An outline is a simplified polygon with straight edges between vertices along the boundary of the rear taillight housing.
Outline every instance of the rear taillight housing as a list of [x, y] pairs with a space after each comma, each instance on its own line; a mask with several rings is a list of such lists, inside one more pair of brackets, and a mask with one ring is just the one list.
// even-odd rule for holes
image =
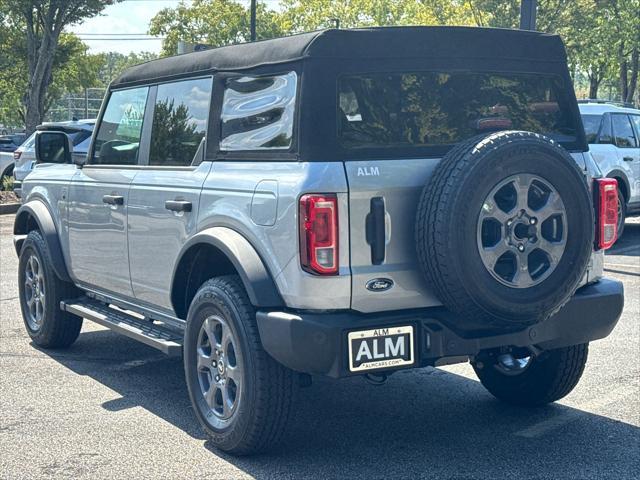
[[19, 160], [21, 156], [21, 152], [19, 151], [14, 151], [13, 153], [13, 157], [15, 161]]
[[618, 208], [618, 189], [617, 180], [609, 178], [595, 179], [596, 211], [596, 237], [595, 241], [597, 249], [608, 249], [614, 244], [617, 238]]
[[338, 273], [339, 266], [338, 257], [338, 219], [337, 198], [335, 194], [308, 194], [301, 197], [299, 203], [299, 219], [300, 255], [302, 268], [311, 273], [322, 275], [334, 275]]

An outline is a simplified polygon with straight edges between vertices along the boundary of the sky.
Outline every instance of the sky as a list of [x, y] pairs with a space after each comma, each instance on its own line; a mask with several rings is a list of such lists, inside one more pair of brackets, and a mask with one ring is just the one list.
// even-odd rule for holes
[[[112, 51], [127, 54], [133, 51], [137, 53], [144, 51], [158, 53], [161, 48], [161, 39], [151, 38], [147, 34], [150, 20], [163, 8], [173, 8], [180, 4], [180, 0], [124, 0], [123, 2], [107, 7], [100, 16], [89, 19], [81, 24], [72, 26], [67, 30], [79, 35], [82, 40], [88, 45], [91, 53], [100, 53]], [[273, 8], [277, 7], [278, 0], [268, 0], [264, 3]], [[126, 40], [122, 40], [118, 34], [145, 34], [143, 35], [128, 35]], [[238, 0], [248, 5], [249, 0]], [[185, 0], [185, 3], [190, 4], [192, 0]]]

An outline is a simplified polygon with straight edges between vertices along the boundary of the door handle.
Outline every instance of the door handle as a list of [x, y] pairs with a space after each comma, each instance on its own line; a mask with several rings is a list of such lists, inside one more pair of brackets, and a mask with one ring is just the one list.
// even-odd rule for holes
[[165, 208], [172, 211], [179, 212], [192, 212], [192, 203], [187, 201], [179, 200], [167, 200], [165, 203]]
[[370, 212], [366, 218], [366, 240], [371, 248], [371, 261], [373, 265], [379, 265], [383, 263], [385, 258], [385, 240], [386, 235], [385, 228], [385, 205], [383, 197], [373, 197], [370, 202]]
[[624, 159], [623, 160], [627, 162], [630, 162], [634, 160], [633, 157], [626, 156], [622, 158]]
[[104, 195], [103, 198], [103, 203], [111, 205], [123, 205], [124, 203], [124, 198], [123, 196], [115, 195]]

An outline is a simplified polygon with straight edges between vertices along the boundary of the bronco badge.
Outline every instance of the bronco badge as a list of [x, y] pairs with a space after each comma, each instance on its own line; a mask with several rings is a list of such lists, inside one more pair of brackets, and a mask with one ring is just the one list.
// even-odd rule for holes
[[394, 283], [393, 280], [386, 278], [377, 278], [370, 280], [366, 283], [366, 287], [368, 291], [377, 292], [386, 291], [393, 287]]

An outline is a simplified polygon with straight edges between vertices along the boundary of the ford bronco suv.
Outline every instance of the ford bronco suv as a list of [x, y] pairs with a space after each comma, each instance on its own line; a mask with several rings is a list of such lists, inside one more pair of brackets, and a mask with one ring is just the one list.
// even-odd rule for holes
[[173, 355], [182, 355], [187, 386], [195, 415], [217, 448], [244, 455], [271, 447], [282, 437], [297, 388], [317, 374], [336, 378], [359, 375], [379, 384], [396, 370], [470, 361], [483, 385], [497, 398], [517, 405], [537, 405], [561, 399], [575, 387], [585, 366], [589, 342], [609, 335], [624, 308], [622, 283], [603, 278], [603, 254], [616, 238], [617, 184], [603, 177], [589, 154], [561, 40], [557, 36], [521, 31], [475, 28], [407, 27], [322, 31], [155, 60], [129, 69], [111, 84], [99, 115], [86, 161], [72, 160], [73, 145], [63, 132], [37, 132], [37, 165], [23, 183], [24, 202], [15, 219], [15, 245], [19, 258], [20, 301], [26, 329], [36, 345], [48, 348], [70, 347], [86, 318]]

